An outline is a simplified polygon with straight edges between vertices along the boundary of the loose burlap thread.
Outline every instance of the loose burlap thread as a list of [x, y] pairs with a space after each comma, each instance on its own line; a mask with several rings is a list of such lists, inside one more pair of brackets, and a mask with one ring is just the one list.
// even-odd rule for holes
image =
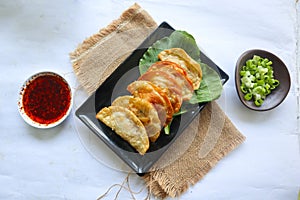
[[[221, 109], [216, 102], [211, 102], [206, 105], [199, 115], [193, 121], [184, 132], [170, 147], [153, 167], [151, 171], [143, 176], [149, 191], [158, 198], [177, 197], [187, 190], [189, 186], [195, 184], [200, 180], [225, 156], [241, 144], [246, 139], [237, 129]], [[147, 36], [158, 26], [149, 14], [137, 4], [135, 4], [123, 12], [121, 16], [106, 27], [101, 29], [95, 34], [83, 41], [70, 55], [74, 71], [82, 87], [90, 94], [94, 92], [101, 84], [125, 59], [134, 49], [138, 47]]]

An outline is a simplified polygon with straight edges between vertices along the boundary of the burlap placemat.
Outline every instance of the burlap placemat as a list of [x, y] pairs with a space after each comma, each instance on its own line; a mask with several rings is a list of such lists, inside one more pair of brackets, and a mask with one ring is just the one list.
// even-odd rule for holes
[[71, 53], [70, 56], [73, 66], [74, 71], [79, 81], [83, 87], [89, 94], [93, 93], [106, 78], [117, 68], [119, 64], [125, 60], [128, 56], [157, 26], [157, 25], [150, 15], [137, 4], [135, 4], [127, 10], [123, 12], [119, 19], [115, 20], [106, 27], [102, 29], [97, 33], [88, 38], [79, 45], [76, 50]]
[[[197, 182], [221, 159], [243, 142], [245, 138], [235, 127], [216, 103], [212, 102], [207, 105], [200, 114], [189, 126], [184, 132], [153, 167], [151, 172], [147, 173], [143, 177], [150, 192], [157, 197], [161, 198], [178, 196], [188, 189], [190, 185]], [[137, 4], [135, 4], [123, 12], [119, 19], [117, 19], [94, 35], [85, 40], [75, 51], [70, 54], [71, 59], [74, 71], [79, 81], [85, 90], [90, 94], [95, 91], [98, 87], [125, 59], [157, 26], [157, 25], [150, 15]]]

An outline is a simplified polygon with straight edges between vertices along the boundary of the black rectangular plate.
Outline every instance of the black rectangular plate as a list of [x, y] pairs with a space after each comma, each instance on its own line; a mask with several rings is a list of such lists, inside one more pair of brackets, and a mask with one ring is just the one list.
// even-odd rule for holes
[[[111, 130], [111, 129], [95, 118], [97, 112], [103, 107], [110, 106], [112, 101], [118, 96], [130, 94], [126, 89], [128, 85], [137, 79], [140, 75], [138, 68], [139, 60], [151, 45], [158, 40], [171, 34], [175, 30], [168, 23], [164, 22], [163, 23], [123, 62], [83, 104], [77, 109], [75, 113], [77, 117], [113, 151], [130, 167], [137, 173], [140, 174], [146, 173], [183, 131], [199, 113], [207, 103], [196, 104], [190, 107], [188, 112], [180, 116], [174, 117], [170, 130], [170, 135], [161, 134], [157, 141], [150, 144], [150, 147], [146, 154], [142, 156], [125, 141]], [[201, 62], [205, 63], [215, 70], [219, 74], [223, 84], [225, 84], [229, 78], [227, 74], [222, 70], [210, 59], [202, 52], [200, 55]]]

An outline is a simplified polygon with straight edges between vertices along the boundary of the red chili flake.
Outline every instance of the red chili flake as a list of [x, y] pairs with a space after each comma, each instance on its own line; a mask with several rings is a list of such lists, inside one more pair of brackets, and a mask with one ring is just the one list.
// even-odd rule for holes
[[39, 76], [30, 81], [25, 88], [22, 101], [23, 107], [26, 114], [34, 121], [38, 123], [48, 125], [57, 121], [65, 115], [69, 108], [71, 101], [71, 93], [68, 85], [60, 76], [49, 74]]

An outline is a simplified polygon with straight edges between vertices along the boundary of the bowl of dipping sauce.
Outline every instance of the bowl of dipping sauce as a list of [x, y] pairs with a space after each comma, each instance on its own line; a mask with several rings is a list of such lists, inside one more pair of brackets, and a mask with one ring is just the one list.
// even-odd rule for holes
[[242, 103], [247, 107], [252, 110], [259, 111], [267, 111], [275, 108], [283, 102], [287, 95], [290, 89], [291, 83], [290, 76], [287, 67], [281, 59], [274, 54], [270, 52], [264, 50], [258, 49], [253, 49], [245, 52], [239, 57], [236, 64], [235, 75], [235, 83], [238, 96]]
[[23, 85], [19, 94], [18, 107], [19, 112], [24, 120], [30, 125], [37, 128], [50, 128], [54, 127], [58, 125], [66, 119], [70, 112], [72, 107], [72, 92], [70, 87], [67, 81], [63, 77], [56, 73], [46, 71], [48, 72], [41, 72], [33, 75], [27, 79]]

